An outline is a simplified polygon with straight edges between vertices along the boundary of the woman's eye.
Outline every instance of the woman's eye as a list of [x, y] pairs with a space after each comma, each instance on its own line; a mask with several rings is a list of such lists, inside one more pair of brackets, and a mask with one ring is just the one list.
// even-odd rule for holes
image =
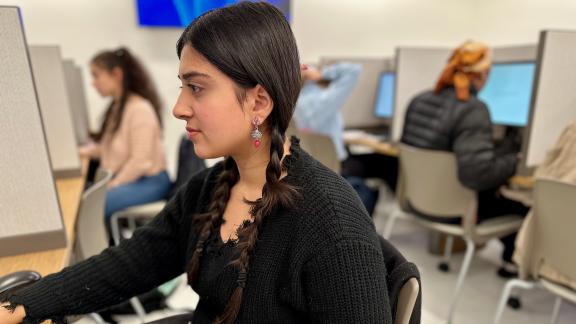
[[192, 84], [188, 84], [187, 86], [191, 89], [193, 93], [198, 93], [201, 89], [201, 88]]

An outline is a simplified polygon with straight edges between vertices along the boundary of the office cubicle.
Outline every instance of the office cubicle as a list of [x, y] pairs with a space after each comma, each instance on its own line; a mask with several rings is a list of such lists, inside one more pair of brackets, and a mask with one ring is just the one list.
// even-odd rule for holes
[[76, 66], [72, 60], [63, 60], [63, 66], [69, 102], [77, 144], [79, 145], [87, 143], [89, 132], [89, 116], [87, 108], [86, 96], [85, 96], [83, 75], [80, 67]]
[[[394, 112], [392, 126], [392, 140], [399, 141], [401, 137], [404, 123], [404, 119], [406, 111], [410, 102], [415, 96], [424, 91], [433, 89], [436, 82], [447, 62], [451, 54], [453, 49], [447, 48], [417, 47], [399, 47], [396, 53], [396, 90]], [[536, 55], [536, 46], [532, 45], [520, 45], [516, 46], [502, 46], [493, 48], [493, 60], [495, 64], [522, 62], [534, 62]]]
[[56, 46], [29, 46], [30, 58], [42, 117], [45, 128], [54, 175], [58, 178], [76, 176], [80, 175], [81, 169], [73, 123], [64, 74], [60, 49]]
[[413, 97], [423, 91], [432, 89], [439, 75], [446, 63], [452, 50], [448, 48], [429, 48], [399, 47], [396, 52], [396, 89], [393, 119], [392, 122], [392, 141], [400, 141], [404, 123], [405, 114], [409, 104]]
[[65, 246], [66, 240], [64, 228], [54, 182], [46, 139], [31, 70], [26, 41], [18, 7], [0, 7], [0, 110], [2, 114], [0, 121], [0, 179], [1, 184], [0, 189], [0, 256], [10, 255], [61, 247]]
[[362, 65], [362, 71], [357, 82], [356, 86], [345, 103], [341, 111], [344, 122], [345, 128], [354, 128], [377, 127], [383, 124], [382, 120], [374, 115], [374, 107], [377, 95], [377, 90], [380, 76], [384, 71], [394, 71], [394, 63], [392, 59], [378, 58], [342, 57], [325, 57], [320, 60], [320, 66], [328, 64], [345, 61], [357, 63]]
[[524, 142], [522, 167], [524, 172], [528, 172], [543, 161], [548, 150], [550, 150], [564, 128], [576, 119], [576, 31], [542, 31], [540, 35], [536, 73], [533, 89], [532, 105], [527, 132], [527, 138]]

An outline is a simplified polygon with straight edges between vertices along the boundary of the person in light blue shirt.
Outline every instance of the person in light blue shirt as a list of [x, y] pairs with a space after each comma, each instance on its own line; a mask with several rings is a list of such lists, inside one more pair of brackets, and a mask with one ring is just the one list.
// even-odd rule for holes
[[303, 131], [307, 131], [327, 135], [331, 137], [334, 143], [340, 161], [346, 160], [347, 154], [343, 139], [343, 130], [344, 126], [342, 117], [340, 111], [344, 104], [356, 85], [357, 81], [362, 69], [361, 65], [347, 62], [340, 62], [323, 67], [321, 70], [310, 67], [302, 71], [302, 75], [304, 84], [296, 104], [294, 119], [297, 128]]

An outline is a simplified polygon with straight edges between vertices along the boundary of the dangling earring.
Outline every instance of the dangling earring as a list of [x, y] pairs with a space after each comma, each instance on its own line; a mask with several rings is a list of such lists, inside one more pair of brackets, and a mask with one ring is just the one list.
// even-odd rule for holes
[[261, 144], [261, 139], [263, 135], [258, 128], [260, 123], [257, 117], [255, 117], [252, 122], [253, 126], [253, 130], [251, 133], [251, 137], [254, 141], [254, 146], [258, 149]]

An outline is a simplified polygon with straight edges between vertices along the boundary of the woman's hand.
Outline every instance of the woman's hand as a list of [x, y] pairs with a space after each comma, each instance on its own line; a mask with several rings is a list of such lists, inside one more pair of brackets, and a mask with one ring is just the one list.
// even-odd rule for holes
[[98, 144], [97, 144], [93, 142], [88, 142], [88, 143], [79, 147], [78, 150], [80, 157], [85, 158], [85, 157], [92, 158], [96, 157], [98, 154]]
[[320, 70], [315, 68], [308, 67], [307, 69], [303, 70], [301, 70], [301, 74], [304, 81], [309, 80], [316, 82], [318, 82], [322, 80], [322, 74]]
[[23, 306], [17, 306], [15, 310], [11, 312], [11, 310], [5, 307], [9, 305], [8, 303], [3, 303], [1, 304], [0, 305], [0, 324], [17, 324], [22, 323], [26, 315], [25, 310]]
[[111, 189], [118, 186], [119, 184], [115, 182], [113, 180], [111, 181], [107, 184], [107, 189]]

